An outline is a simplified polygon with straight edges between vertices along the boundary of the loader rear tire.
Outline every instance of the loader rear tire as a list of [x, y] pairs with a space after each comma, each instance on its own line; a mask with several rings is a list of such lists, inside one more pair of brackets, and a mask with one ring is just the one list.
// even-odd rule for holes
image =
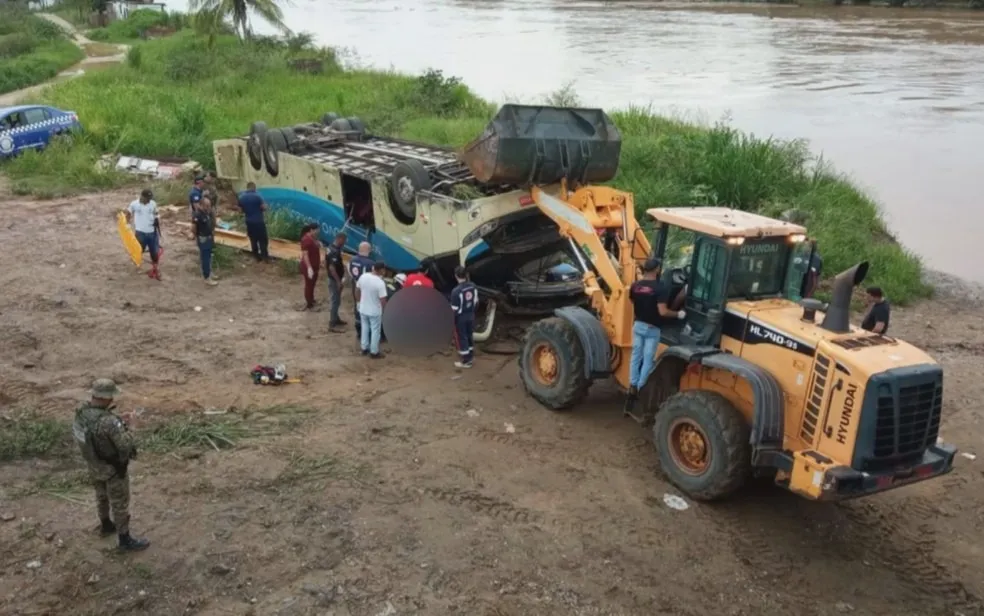
[[584, 399], [591, 384], [590, 380], [585, 374], [586, 355], [573, 325], [563, 318], [553, 317], [535, 322], [528, 331], [519, 360], [520, 376], [526, 390], [532, 397], [551, 410], [560, 411], [567, 410]]
[[742, 487], [750, 473], [751, 466], [750, 429], [744, 418], [731, 402], [719, 394], [706, 391], [683, 391], [668, 398], [658, 411], [653, 428], [654, 442], [663, 472], [676, 487], [695, 500], [710, 501], [727, 497]]

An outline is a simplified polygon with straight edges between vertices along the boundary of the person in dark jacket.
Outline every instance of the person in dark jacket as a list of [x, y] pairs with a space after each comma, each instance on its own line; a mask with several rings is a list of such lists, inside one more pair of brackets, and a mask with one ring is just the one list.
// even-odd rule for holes
[[332, 243], [326, 248], [326, 271], [331, 305], [330, 310], [329, 329], [336, 332], [338, 327], [346, 325], [345, 321], [340, 318], [339, 314], [341, 299], [342, 282], [345, 272], [343, 261], [343, 250], [347, 236], [343, 233], [337, 233]]
[[243, 213], [246, 229], [250, 242], [252, 255], [256, 260], [265, 262], [269, 260], [268, 245], [268, 237], [264, 214], [268, 207], [261, 195], [256, 190], [255, 182], [248, 182], [246, 190], [238, 195], [238, 206]]
[[882, 335], [886, 334], [889, 326], [891, 308], [889, 302], [885, 297], [881, 288], [872, 286], [867, 289], [867, 299], [868, 308], [862, 322], [861, 328], [867, 331]]
[[214, 247], [214, 221], [210, 209], [211, 205], [208, 197], [204, 197], [194, 206], [193, 219], [193, 231], [199, 251], [201, 270], [206, 285], [213, 286], [217, 284], [216, 278], [212, 272], [212, 254]]
[[478, 302], [478, 289], [468, 278], [468, 274], [464, 267], [458, 266], [453, 273], [458, 284], [451, 292], [451, 306], [454, 314], [455, 336], [456, 347], [459, 355], [459, 361], [455, 362], [455, 368], [471, 368], [473, 364], [473, 339], [476, 313]]

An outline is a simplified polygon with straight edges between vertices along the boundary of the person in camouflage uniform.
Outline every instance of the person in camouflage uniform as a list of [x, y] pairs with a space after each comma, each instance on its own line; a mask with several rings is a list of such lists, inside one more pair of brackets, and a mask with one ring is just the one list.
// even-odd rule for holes
[[90, 478], [96, 493], [98, 512], [101, 523], [101, 531], [104, 536], [117, 532], [120, 551], [137, 551], [149, 547], [148, 540], [131, 537], [129, 527], [129, 478], [127, 473], [129, 462], [137, 457], [137, 450], [133, 439], [122, 419], [112, 412], [114, 398], [120, 393], [116, 385], [111, 379], [98, 379], [93, 383], [90, 401], [81, 405], [76, 411], [73, 426], [73, 434], [88, 467]]

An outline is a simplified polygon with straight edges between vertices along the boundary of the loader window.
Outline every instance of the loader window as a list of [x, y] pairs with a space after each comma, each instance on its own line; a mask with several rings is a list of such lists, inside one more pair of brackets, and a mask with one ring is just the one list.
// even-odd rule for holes
[[695, 300], [701, 302], [708, 307], [720, 303], [723, 286], [723, 279], [726, 269], [725, 247], [718, 243], [705, 240], [697, 242], [697, 257], [690, 278], [690, 296]]
[[663, 268], [664, 272], [668, 272], [672, 269], [679, 268], [683, 268], [691, 264], [693, 256], [694, 248], [697, 237], [696, 232], [676, 227], [670, 227], [667, 236], [666, 246], [663, 255]]
[[728, 298], [744, 298], [748, 299], [781, 295], [784, 288], [787, 267], [791, 248], [784, 238], [780, 240], [747, 241], [735, 250], [727, 288]]

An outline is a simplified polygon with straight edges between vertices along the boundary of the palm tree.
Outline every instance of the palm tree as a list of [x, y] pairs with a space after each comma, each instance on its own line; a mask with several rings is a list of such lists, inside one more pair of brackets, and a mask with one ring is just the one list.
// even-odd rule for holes
[[217, 37], [221, 34], [230, 32], [225, 22], [224, 17], [217, 9], [201, 9], [192, 15], [192, 24], [196, 33], [206, 39], [206, 46], [210, 50], [214, 47]]
[[278, 4], [278, 0], [191, 0], [188, 7], [194, 12], [208, 12], [226, 18], [230, 18], [239, 36], [244, 39], [250, 38], [252, 34], [249, 17], [252, 12], [284, 33], [290, 32], [283, 20], [283, 12]]

